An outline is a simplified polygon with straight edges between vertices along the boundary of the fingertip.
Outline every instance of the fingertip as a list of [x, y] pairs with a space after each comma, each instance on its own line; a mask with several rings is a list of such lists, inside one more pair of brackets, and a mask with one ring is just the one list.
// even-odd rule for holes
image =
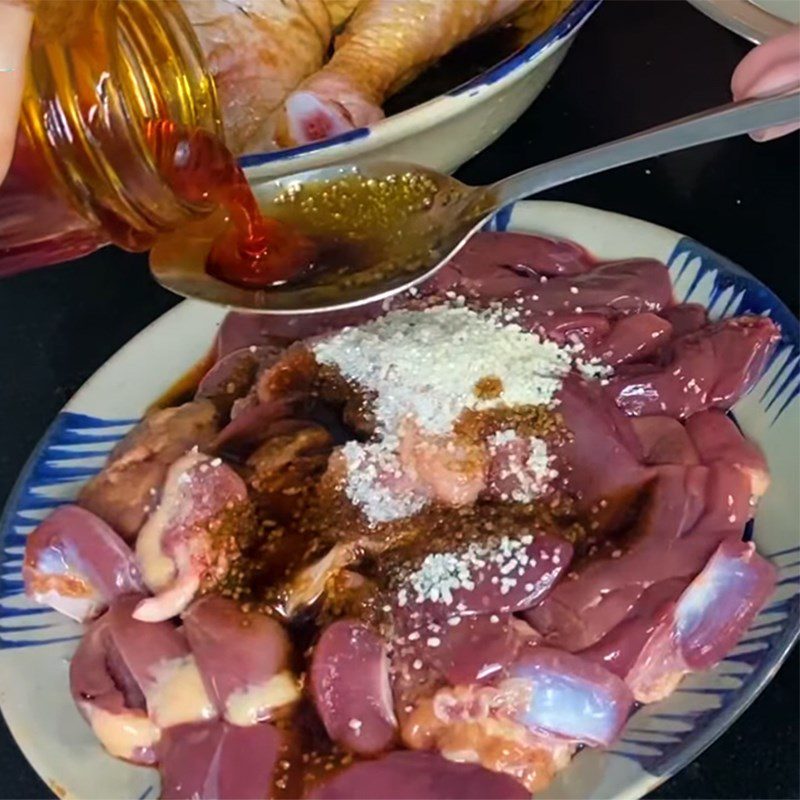
[[13, 4], [9, 6], [3, 5], [2, 26], [0, 26], [0, 65], [3, 69], [0, 73], [0, 182], [5, 179], [12, 157], [15, 145], [17, 124], [24, 83], [26, 58], [33, 18], [32, 11], [25, 5]]
[[758, 131], [753, 132], [749, 134], [752, 139], [757, 142], [761, 142], [770, 141], [798, 130], [800, 130], [800, 123], [790, 123], [785, 125], [777, 126]]
[[781, 91], [791, 85], [800, 83], [800, 28], [795, 28], [788, 32], [765, 42], [749, 51], [736, 67], [731, 78], [731, 93], [735, 101], [775, 91]]

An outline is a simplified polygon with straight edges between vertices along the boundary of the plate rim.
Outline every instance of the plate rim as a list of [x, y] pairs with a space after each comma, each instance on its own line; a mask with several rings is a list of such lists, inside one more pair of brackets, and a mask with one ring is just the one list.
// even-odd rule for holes
[[795, 27], [789, 22], [746, 0], [687, 0], [693, 7], [723, 27], [756, 45], [760, 44], [770, 38], [787, 32]]
[[[641, 797], [675, 775], [725, 732], [763, 691], [781, 667], [800, 635], [800, 619], [789, 621], [781, 638], [774, 645], [775, 656], [755, 669], [756, 675], [751, 675], [747, 694], [739, 701], [721, 710], [714, 724], [706, 725], [690, 747], [681, 749], [668, 761], [665, 769], [657, 775], [646, 771], [618, 797]], [[191, 314], [199, 306], [205, 307], [211, 326], [214, 317], [207, 304], [194, 301], [183, 301], [156, 318], [124, 344], [99, 366], [66, 403], [47, 427], [23, 465], [5, 502], [0, 519], [0, 568], [6, 562], [5, 541], [20, 498], [32, 476], [33, 468], [64, 413], [85, 413], [83, 402], [96, 388], [95, 382], [112, 361], [124, 356], [125, 351], [134, 350], [167, 320], [186, 314]], [[698, 243], [693, 239], [666, 227], [627, 215], [570, 203], [534, 200], [517, 202], [514, 207], [526, 212], [539, 209], [554, 214], [575, 214], [586, 223], [601, 225], [604, 220], [612, 220], [672, 241], [672, 251], [682, 241]], [[7, 722], [8, 728], [19, 750], [44, 783], [54, 791], [55, 779], [48, 777], [44, 765], [46, 758], [29, 736], [20, 742], [19, 731]], [[794, 323], [793, 340], [797, 340], [800, 322], [781, 299], [769, 287], [738, 264], [706, 248], [723, 263], [734, 267], [767, 292], [773, 305], [779, 306]], [[9, 688], [10, 671], [0, 647], [0, 710], [6, 717], [4, 692]], [[498, 216], [506, 215], [506, 224], [512, 211], [504, 210]], [[220, 321], [224, 312], [216, 307]], [[211, 344], [213, 329], [205, 345]]]

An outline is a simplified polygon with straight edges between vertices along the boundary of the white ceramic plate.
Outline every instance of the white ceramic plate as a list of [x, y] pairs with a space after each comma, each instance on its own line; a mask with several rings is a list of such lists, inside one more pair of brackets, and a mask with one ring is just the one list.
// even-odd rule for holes
[[791, 24], [796, 25], [800, 24], [800, 3], [795, 0], [751, 0], [751, 2], [765, 11]]
[[788, 31], [794, 25], [800, 24], [800, 2], [796, 0], [688, 0], [693, 6], [721, 25], [754, 43], [758, 44]]
[[[637, 710], [611, 752], [583, 750], [541, 798], [639, 798], [688, 763], [727, 728], [770, 680], [797, 637], [800, 621], [798, 522], [800, 515], [798, 443], [800, 435], [800, 355], [797, 320], [768, 289], [740, 268], [697, 243], [671, 231], [619, 215], [561, 203], [525, 202], [498, 214], [491, 226], [573, 239], [603, 260], [647, 255], [668, 263], [677, 298], [706, 304], [712, 318], [740, 313], [768, 314], [783, 327], [783, 339], [762, 379], [733, 412], [744, 433], [763, 446], [774, 480], [762, 502], [752, 532], [761, 552], [773, 560], [781, 576], [775, 593], [739, 646], [714, 671], [690, 676], [668, 700]], [[81, 483], [100, 468], [109, 449], [131, 428], [145, 408], [206, 352], [224, 312], [214, 307], [185, 301], [143, 331], [104, 365], [61, 412], [24, 468], [1, 523], [2, 569], [0, 576], [0, 705], [11, 731], [31, 764], [59, 795], [83, 798], [155, 798], [158, 794], [158, 775], [152, 770], [132, 766], [107, 756], [77, 712], [68, 692], [68, 662], [82, 631], [78, 625], [25, 599], [20, 572], [26, 535], [57, 505], [74, 497]]]

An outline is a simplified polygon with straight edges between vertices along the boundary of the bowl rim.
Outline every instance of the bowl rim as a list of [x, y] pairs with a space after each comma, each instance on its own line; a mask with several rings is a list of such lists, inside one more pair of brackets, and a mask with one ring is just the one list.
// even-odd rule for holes
[[562, 16], [520, 50], [506, 57], [484, 72], [449, 91], [440, 94], [424, 102], [368, 126], [357, 128], [320, 141], [274, 151], [265, 151], [245, 154], [238, 159], [239, 165], [244, 169], [266, 166], [335, 148], [340, 148], [354, 141], [373, 135], [380, 135], [383, 140], [396, 138], [415, 123], [420, 118], [439, 111], [451, 116], [459, 106], [453, 106], [449, 113], [444, 111], [449, 101], [468, 99], [485, 90], [492, 89], [496, 91], [516, 79], [525, 67], [546, 51], [568, 39], [587, 20], [603, 0], [574, 0]]

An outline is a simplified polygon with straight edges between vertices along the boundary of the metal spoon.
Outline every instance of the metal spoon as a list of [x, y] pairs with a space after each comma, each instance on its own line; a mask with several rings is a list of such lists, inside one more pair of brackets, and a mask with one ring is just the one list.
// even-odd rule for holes
[[309, 313], [349, 308], [391, 296], [429, 278], [479, 230], [492, 213], [512, 202], [572, 180], [670, 152], [800, 119], [800, 93], [727, 104], [517, 173], [486, 187], [469, 187], [447, 175], [409, 163], [375, 162], [346, 166], [331, 166], [284, 177], [253, 187], [264, 214], [290, 220], [307, 234], [340, 245], [346, 254], [356, 254], [351, 264], [339, 257], [337, 269], [312, 272], [307, 280], [257, 291], [238, 288], [208, 276], [204, 268], [211, 241], [226, 223], [222, 211], [158, 242], [151, 252], [150, 267], [157, 281], [175, 293], [247, 311], [278, 314]]

